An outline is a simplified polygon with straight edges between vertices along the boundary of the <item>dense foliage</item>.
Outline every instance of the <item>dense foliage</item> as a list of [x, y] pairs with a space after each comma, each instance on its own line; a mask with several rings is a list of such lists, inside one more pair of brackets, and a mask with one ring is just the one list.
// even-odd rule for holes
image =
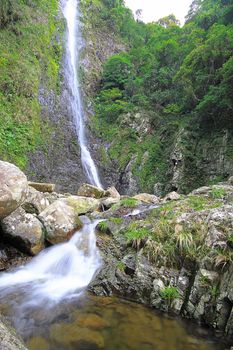
[[38, 97], [40, 84], [42, 80], [46, 81], [46, 86], [56, 91], [58, 74], [61, 55], [61, 48], [55, 40], [53, 40], [58, 30], [58, 22], [56, 18], [58, 11], [58, 0], [0, 0], [0, 7], [0, 114], [1, 118], [0, 129], [0, 155], [2, 159], [9, 160], [24, 168], [27, 163], [28, 153], [36, 147], [44, 142], [49, 136], [49, 127], [46, 122], [41, 122], [39, 99]]
[[[183, 128], [199, 135], [207, 133], [220, 132], [224, 130], [233, 131], [233, 95], [232, 91], [233, 79], [233, 0], [193, 0], [184, 26], [180, 28], [179, 23], [173, 15], [160, 19], [157, 23], [145, 24], [139, 21], [134, 21], [122, 1], [102, 1], [108, 14], [108, 20], [115, 29], [116, 33], [124, 39], [130, 49], [112, 57], [105, 63], [101, 87], [96, 99], [97, 127], [98, 132], [112, 142], [109, 152], [111, 157], [118, 159], [122, 167], [126, 166], [131, 156], [136, 153], [138, 165], [142, 162], [142, 156], [146, 148], [150, 152], [144, 167], [144, 172], [140, 170], [139, 175], [142, 188], [149, 190], [156, 181], [167, 181], [169, 174], [166, 162], [166, 154], [174, 141], [174, 136]], [[133, 141], [134, 145], [130, 146], [130, 138], [126, 139], [126, 134], [131, 132], [122, 127], [122, 115], [128, 113], [135, 113], [143, 110], [149, 116], [152, 127], [149, 135], [140, 142]], [[192, 160], [188, 154], [188, 140], [183, 139], [183, 143], [187, 142], [186, 153], [187, 157], [186, 163], [193, 167]], [[128, 158], [122, 151], [122, 146], [127, 148]], [[204, 181], [197, 173], [200, 184]], [[165, 147], [164, 140], [168, 141]]]

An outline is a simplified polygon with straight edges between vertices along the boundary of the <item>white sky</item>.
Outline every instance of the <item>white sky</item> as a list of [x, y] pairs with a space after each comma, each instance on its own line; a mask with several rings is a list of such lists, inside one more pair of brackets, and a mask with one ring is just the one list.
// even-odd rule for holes
[[189, 9], [190, 3], [191, 5], [192, 0], [125, 0], [126, 5], [134, 12], [138, 9], [143, 9], [142, 18], [144, 22], [149, 22], [156, 21], [161, 18], [168, 15], [173, 13], [181, 22], [183, 25], [184, 19]]

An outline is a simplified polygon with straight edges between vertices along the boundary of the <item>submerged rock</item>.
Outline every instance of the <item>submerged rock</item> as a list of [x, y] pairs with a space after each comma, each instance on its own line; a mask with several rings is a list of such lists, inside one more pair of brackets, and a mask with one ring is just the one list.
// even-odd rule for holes
[[23, 343], [23, 342], [19, 335], [17, 335], [16, 331], [7, 323], [1, 315], [0, 316], [0, 349], [3, 350], [27, 350], [27, 349]]
[[4, 218], [11, 213], [23, 203], [27, 195], [28, 187], [27, 179], [23, 172], [19, 168], [12, 164], [6, 162], [0, 161], [0, 219]]
[[17, 208], [13, 213], [2, 220], [2, 228], [5, 239], [20, 250], [27, 253], [31, 255], [35, 255], [41, 251], [44, 247], [44, 235], [42, 223], [32, 214], [26, 213], [23, 208]]

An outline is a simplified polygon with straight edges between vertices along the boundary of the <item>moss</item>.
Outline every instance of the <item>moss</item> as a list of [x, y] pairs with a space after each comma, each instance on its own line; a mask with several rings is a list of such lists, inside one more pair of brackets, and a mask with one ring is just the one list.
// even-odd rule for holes
[[0, 82], [0, 111], [1, 115], [0, 136], [0, 154], [2, 159], [14, 162], [22, 168], [25, 168], [27, 164], [27, 155], [37, 147], [48, 143], [49, 138], [51, 131], [50, 125], [45, 121], [42, 122], [40, 116], [41, 111], [38, 99], [39, 89], [42, 79], [45, 88], [57, 91], [59, 84], [58, 76], [62, 51], [61, 47], [55, 40], [60, 22], [57, 18], [58, 12], [58, 0], [52, 0], [50, 1], [42, 0], [33, 5], [29, 2], [19, 1], [20, 15], [18, 20], [10, 23], [0, 31], [0, 49], [1, 53], [0, 66], [1, 71]]

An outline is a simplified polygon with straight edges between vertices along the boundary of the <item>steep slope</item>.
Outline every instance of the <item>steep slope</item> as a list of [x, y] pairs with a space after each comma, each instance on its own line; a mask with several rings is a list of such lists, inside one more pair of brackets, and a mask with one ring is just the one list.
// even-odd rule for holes
[[[185, 26], [180, 29], [174, 16], [169, 16], [156, 23], [146, 25], [140, 22], [134, 22], [121, 1], [105, 1], [97, 2], [108, 6], [108, 19], [100, 12], [85, 19], [89, 26], [98, 17], [99, 22], [103, 21], [112, 27], [111, 32], [125, 42], [128, 50], [112, 57], [104, 64], [102, 78], [95, 100], [95, 116], [92, 120], [92, 129], [96, 137], [100, 137], [103, 141], [99, 149], [102, 156], [102, 172], [111, 176], [107, 180], [114, 183], [122, 193], [131, 194], [138, 191], [149, 191], [158, 194], [173, 190], [186, 193], [195, 187], [224, 180], [233, 172], [232, 141], [232, 95], [231, 91], [233, 62], [232, 57], [233, 50], [232, 33], [232, 1], [219, 1], [205, 0], [203, 2], [193, 1]], [[99, 38], [99, 33], [93, 31], [93, 36]]]

